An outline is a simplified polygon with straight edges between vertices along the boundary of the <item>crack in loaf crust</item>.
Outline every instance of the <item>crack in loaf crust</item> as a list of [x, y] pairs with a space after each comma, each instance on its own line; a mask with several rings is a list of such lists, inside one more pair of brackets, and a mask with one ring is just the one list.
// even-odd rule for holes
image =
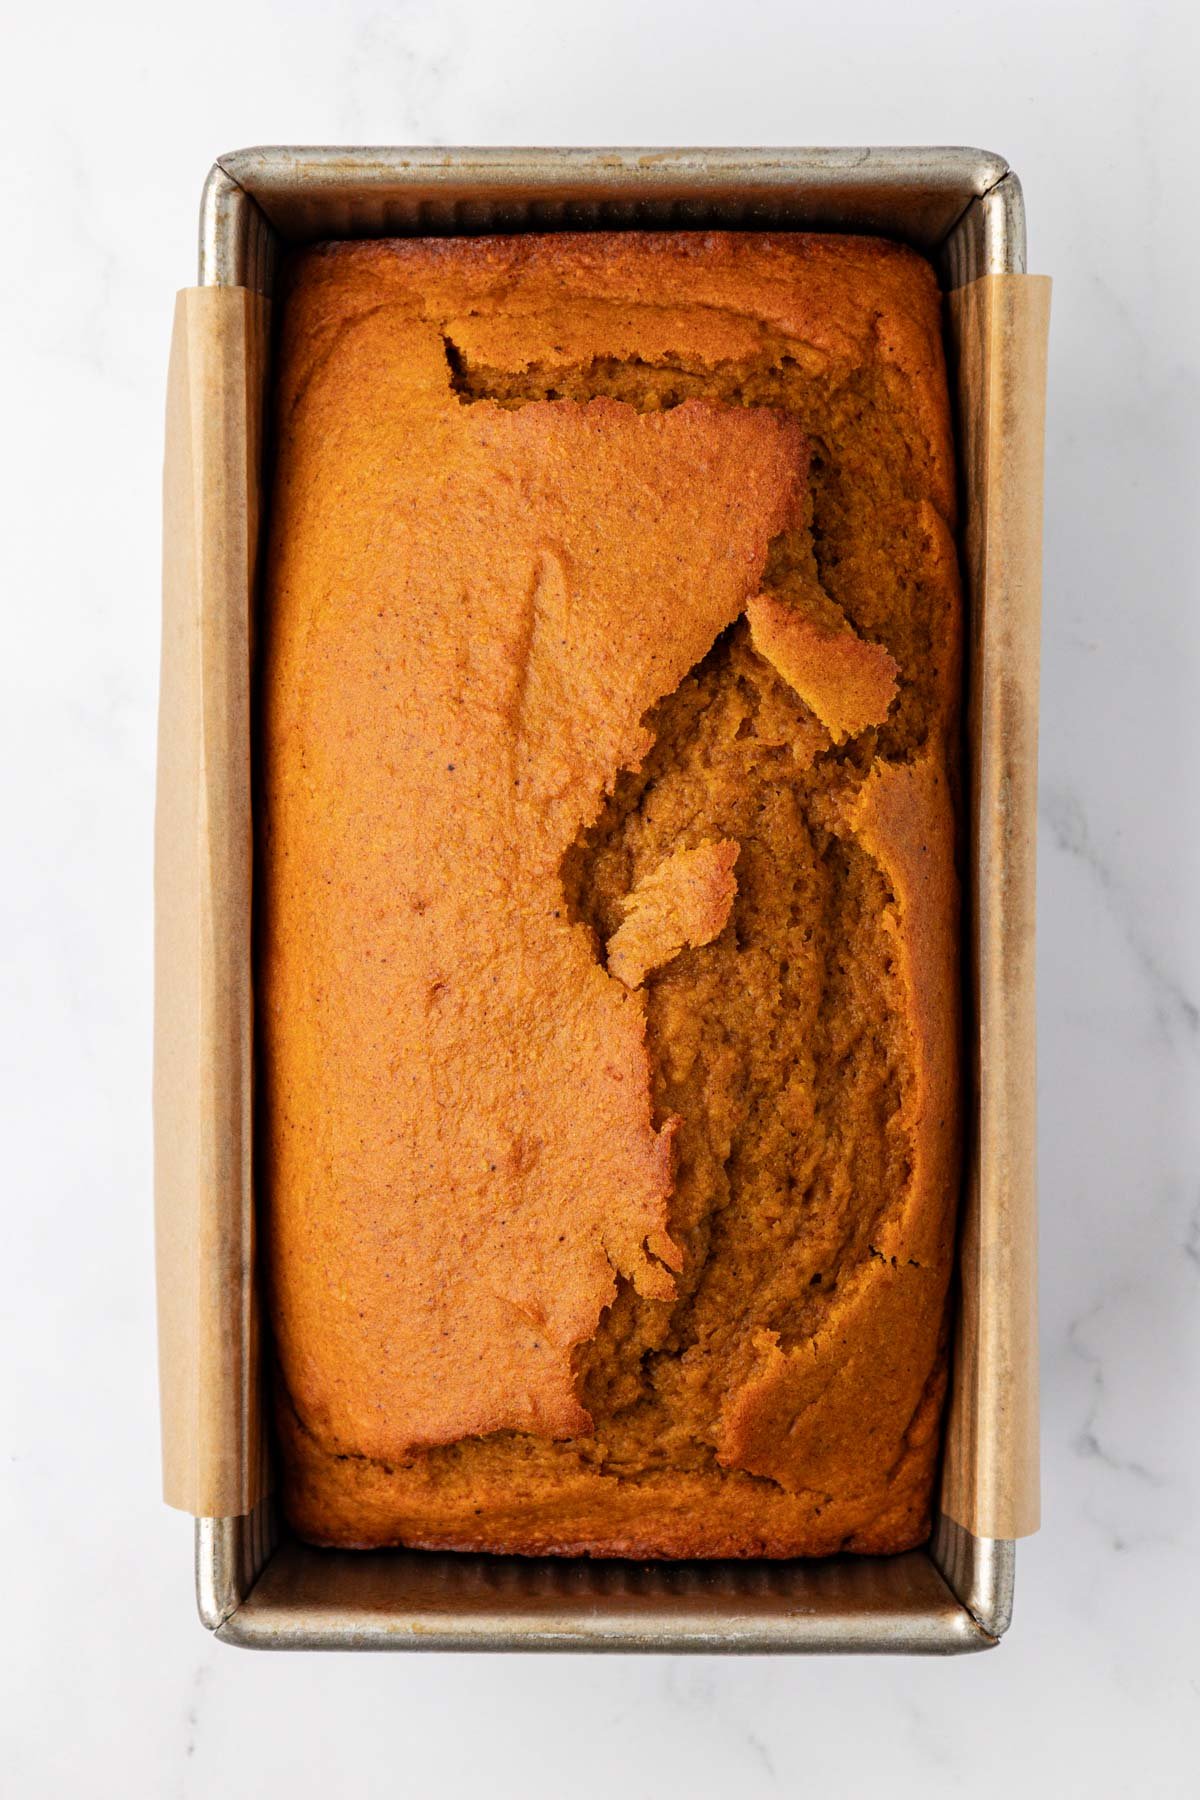
[[951, 454], [936, 284], [921, 258], [874, 240], [792, 236], [606, 234], [328, 246], [292, 264], [282, 334], [263, 713], [261, 1034], [265, 1091], [267, 1256], [277, 1348], [286, 1506], [312, 1541], [637, 1556], [787, 1555], [904, 1549], [926, 1534], [946, 1361], [945, 1313], [957, 1187], [957, 924], [952, 811], [960, 651]]

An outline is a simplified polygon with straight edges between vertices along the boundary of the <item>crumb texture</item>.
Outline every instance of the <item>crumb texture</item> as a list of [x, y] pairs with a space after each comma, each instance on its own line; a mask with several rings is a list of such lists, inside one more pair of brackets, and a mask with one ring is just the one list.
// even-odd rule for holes
[[957, 904], [953, 818], [960, 625], [947, 405], [934, 278], [917, 256], [871, 240], [687, 233], [322, 246], [292, 264], [281, 345], [262, 715], [260, 1032], [264, 1081], [266, 1232], [288, 1512], [313, 1541], [642, 1556], [789, 1555], [906, 1548], [926, 1533], [937, 1452], [958, 1162]]

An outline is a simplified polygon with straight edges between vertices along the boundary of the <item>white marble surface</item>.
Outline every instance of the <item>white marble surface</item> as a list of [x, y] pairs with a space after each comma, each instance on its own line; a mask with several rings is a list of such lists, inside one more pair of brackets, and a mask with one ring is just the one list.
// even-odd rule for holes
[[[1199, 1743], [1200, 1359], [1200, 788], [1195, 121], [1196, 29], [1190, 0], [1011, 0], [1005, 8], [870, 0], [855, 5], [571, 3], [218, 0], [207, 6], [5, 7], [3, 493], [0, 733], [7, 779], [0, 901], [4, 1058], [3, 1719], [4, 1792], [25, 1796], [512, 1795], [1038, 1794], [1194, 1794]], [[1019, 1551], [1016, 1623], [999, 1653], [955, 1662], [252, 1657], [213, 1644], [194, 1621], [188, 1521], [158, 1504], [150, 1207], [150, 859], [158, 634], [158, 492], [164, 379], [172, 290], [194, 278], [194, 219], [202, 177], [216, 152], [261, 141], [713, 143], [968, 142], [1003, 151], [1025, 179], [1033, 266], [1056, 276], [1048, 457], [1041, 861], [1041, 1076], [1045, 1529]]]

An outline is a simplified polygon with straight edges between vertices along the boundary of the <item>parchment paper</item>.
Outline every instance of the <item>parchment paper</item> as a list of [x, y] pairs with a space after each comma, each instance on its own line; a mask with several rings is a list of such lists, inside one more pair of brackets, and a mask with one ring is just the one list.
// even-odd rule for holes
[[960, 380], [959, 445], [967, 500], [964, 567], [969, 611], [968, 743], [971, 780], [971, 899], [978, 947], [972, 974], [978, 1130], [970, 1156], [959, 1252], [960, 1284], [951, 1396], [943, 1453], [942, 1510], [976, 1536], [1009, 1539], [1035, 1532], [1039, 1522], [1038, 1380], [1036, 1268], [1035, 865], [1044, 410], [1050, 282], [1041, 276], [993, 275], [970, 284], [949, 297], [950, 352]]
[[[202, 1517], [247, 1513], [267, 1487], [251, 1171], [252, 1087], [250, 691], [251, 615], [259, 509], [259, 442], [265, 366], [266, 302], [242, 289], [185, 289], [177, 303], [169, 379], [164, 497], [164, 605], [156, 856], [155, 1173], [164, 1490], [168, 1503]], [[1034, 859], [1045, 359], [1050, 283], [1042, 277], [995, 275], [949, 297], [950, 346], [961, 389], [959, 443], [965, 475], [966, 567], [970, 619], [971, 887], [980, 948], [972, 971], [979, 1131], [972, 1145], [960, 1251], [961, 1288], [941, 1496], [942, 1510], [976, 1535], [1012, 1539], [1038, 1528], [1034, 1002]]]
[[252, 1027], [251, 977], [250, 614], [257, 538], [260, 417], [266, 325], [265, 302], [243, 290], [189, 289], [178, 296], [169, 369], [164, 478], [163, 623], [155, 857], [155, 1182], [160, 1382], [164, 1493], [168, 1503], [202, 1517], [249, 1512], [263, 1491], [265, 1473], [251, 1175]]

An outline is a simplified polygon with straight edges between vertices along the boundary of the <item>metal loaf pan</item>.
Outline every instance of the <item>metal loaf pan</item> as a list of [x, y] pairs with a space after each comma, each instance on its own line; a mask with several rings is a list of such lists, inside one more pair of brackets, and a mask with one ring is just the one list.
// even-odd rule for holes
[[[203, 1623], [225, 1642], [261, 1648], [867, 1652], [954, 1653], [993, 1647], [1010, 1622], [1014, 1575], [1014, 1543], [974, 1537], [942, 1515], [926, 1548], [896, 1557], [783, 1562], [638, 1564], [396, 1552], [344, 1553], [315, 1550], [286, 1537], [270, 1497], [249, 1516], [196, 1520], [196, 1594]], [[931, 257], [947, 291], [987, 274], [1025, 272], [1025, 226], [1020, 183], [1001, 157], [971, 149], [601, 150], [269, 148], [247, 149], [218, 159], [203, 189], [199, 279], [204, 286], [242, 286], [270, 295], [280, 245], [329, 238], [655, 228], [812, 229], [879, 233], [908, 242]]]

